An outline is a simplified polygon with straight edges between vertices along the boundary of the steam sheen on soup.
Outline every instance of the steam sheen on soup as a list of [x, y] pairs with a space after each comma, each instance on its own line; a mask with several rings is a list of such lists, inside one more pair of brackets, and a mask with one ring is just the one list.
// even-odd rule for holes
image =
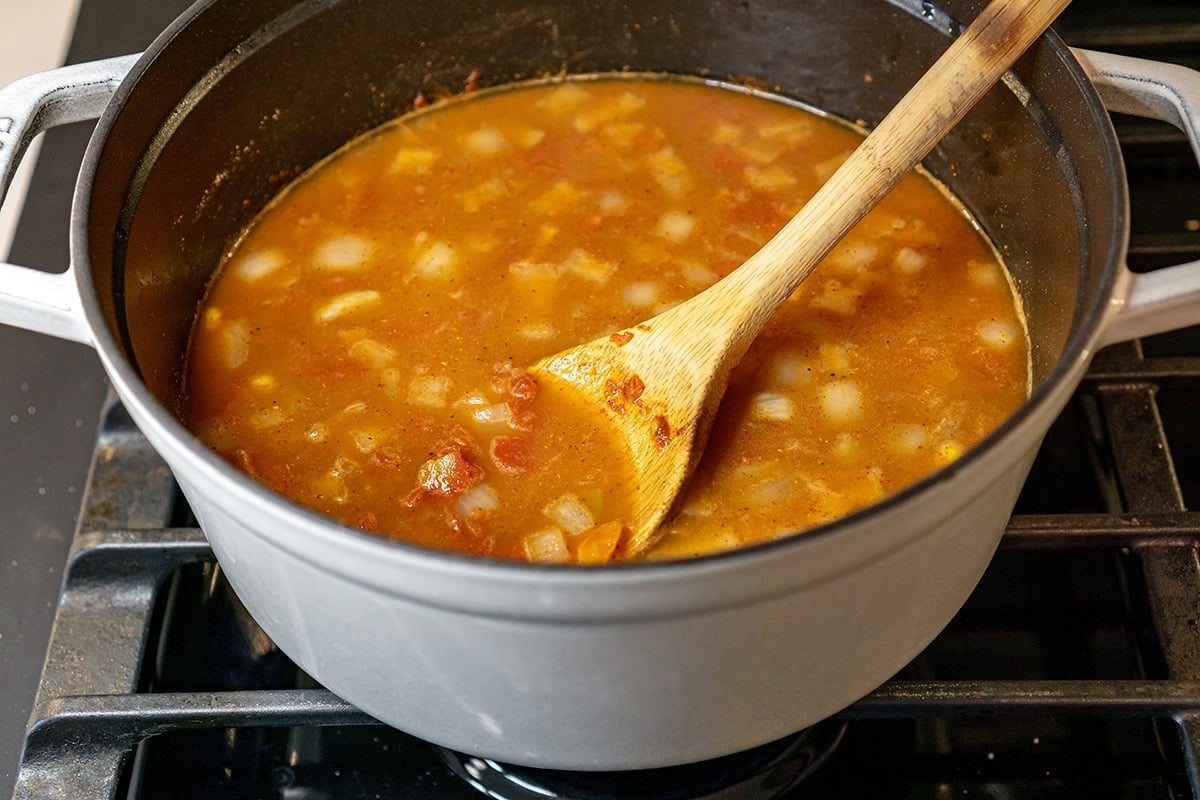
[[[354, 526], [421, 545], [506, 559], [597, 564], [622, 558], [635, 488], [624, 450], [585, 413], [549, 413], [539, 385], [523, 370], [545, 355], [635, 324], [711, 285], [752, 254], [807, 200], [861, 139], [850, 127], [778, 100], [694, 81], [638, 76], [594, 76], [477, 93], [420, 110], [351, 143], [289, 187], [257, 218], [226, 257], [197, 315], [186, 370], [186, 421], [202, 441], [237, 466], [280, 493]], [[735, 371], [697, 474], [649, 559], [693, 556], [778, 538], [860, 509], [950, 463], [1004, 420], [1028, 394], [1028, 350], [1019, 305], [1007, 273], [963, 209], [928, 177], [914, 172], [842, 242], [784, 306]]]

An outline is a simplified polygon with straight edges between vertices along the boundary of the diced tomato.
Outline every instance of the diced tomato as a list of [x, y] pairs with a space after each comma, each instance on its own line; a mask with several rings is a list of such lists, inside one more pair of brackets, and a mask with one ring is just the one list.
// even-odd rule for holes
[[536, 381], [526, 373], [518, 373], [508, 381], [503, 390], [508, 408], [512, 426], [520, 430], [527, 430], [531, 429], [536, 418], [533, 407], [533, 401], [536, 396], [538, 386]]
[[432, 496], [452, 499], [457, 498], [482, 480], [483, 470], [469, 462], [457, 448], [424, 462], [418, 471], [417, 486], [405, 500], [405, 504], [411, 507], [426, 496]]
[[525, 472], [529, 469], [529, 442], [527, 438], [514, 436], [497, 436], [490, 441], [489, 454], [492, 461], [498, 469], [509, 474], [519, 474]]
[[656, 447], [661, 453], [670, 442], [671, 434], [669, 423], [663, 415], [657, 415], [655, 418], [655, 430], [653, 436]]
[[624, 414], [628, 402], [636, 403], [645, 390], [645, 385], [640, 376], [635, 374], [618, 381], [610, 379], [605, 381], [604, 388], [605, 402], [614, 413]]
[[396, 469], [402, 466], [403, 462], [402, 454], [397, 450], [386, 445], [377, 447], [371, 454], [370, 459], [370, 463], [375, 466], [386, 469]]
[[525, 373], [522, 373], [513, 378], [510, 384], [508, 392], [513, 398], [517, 398], [525, 400], [532, 400], [536, 396], [537, 390], [537, 383], [532, 377]]

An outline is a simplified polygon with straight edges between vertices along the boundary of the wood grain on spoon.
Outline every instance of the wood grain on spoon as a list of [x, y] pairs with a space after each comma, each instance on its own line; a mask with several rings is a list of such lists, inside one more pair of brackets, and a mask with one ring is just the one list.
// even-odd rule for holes
[[639, 485], [637, 503], [625, 555], [637, 555], [655, 542], [659, 528], [698, 462], [731, 371], [764, 325], [826, 254], [944, 136], [1068, 5], [1069, 0], [993, 0], [809, 201], [768, 243], [723, 280], [687, 301], [636, 326], [541, 360], [531, 370], [545, 388], [566, 392], [610, 419], [627, 439]]

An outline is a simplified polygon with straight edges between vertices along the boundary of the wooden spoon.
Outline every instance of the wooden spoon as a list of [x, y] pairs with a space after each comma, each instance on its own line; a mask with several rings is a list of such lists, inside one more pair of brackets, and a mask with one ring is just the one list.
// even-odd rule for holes
[[580, 345], [537, 362], [530, 371], [547, 388], [567, 392], [605, 414], [627, 438], [639, 487], [631, 533], [623, 551], [628, 557], [642, 552], [657, 540], [659, 528], [698, 461], [731, 371], [764, 325], [826, 254], [949, 131], [1067, 6], [1070, 0], [993, 0], [809, 201], [769, 242], [727, 277], [696, 296], [630, 329]]

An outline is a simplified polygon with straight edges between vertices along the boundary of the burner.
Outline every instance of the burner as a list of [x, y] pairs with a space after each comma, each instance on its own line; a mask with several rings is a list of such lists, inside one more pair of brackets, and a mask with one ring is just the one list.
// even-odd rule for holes
[[714, 800], [780, 797], [803, 781], [821, 766], [841, 741], [849, 723], [831, 719], [779, 740], [742, 752], [698, 763], [655, 769], [613, 772], [578, 772], [541, 769], [502, 764], [492, 760], [438, 748], [440, 755], [453, 772], [484, 795], [499, 800], [546, 800], [556, 798], [564, 800]]

